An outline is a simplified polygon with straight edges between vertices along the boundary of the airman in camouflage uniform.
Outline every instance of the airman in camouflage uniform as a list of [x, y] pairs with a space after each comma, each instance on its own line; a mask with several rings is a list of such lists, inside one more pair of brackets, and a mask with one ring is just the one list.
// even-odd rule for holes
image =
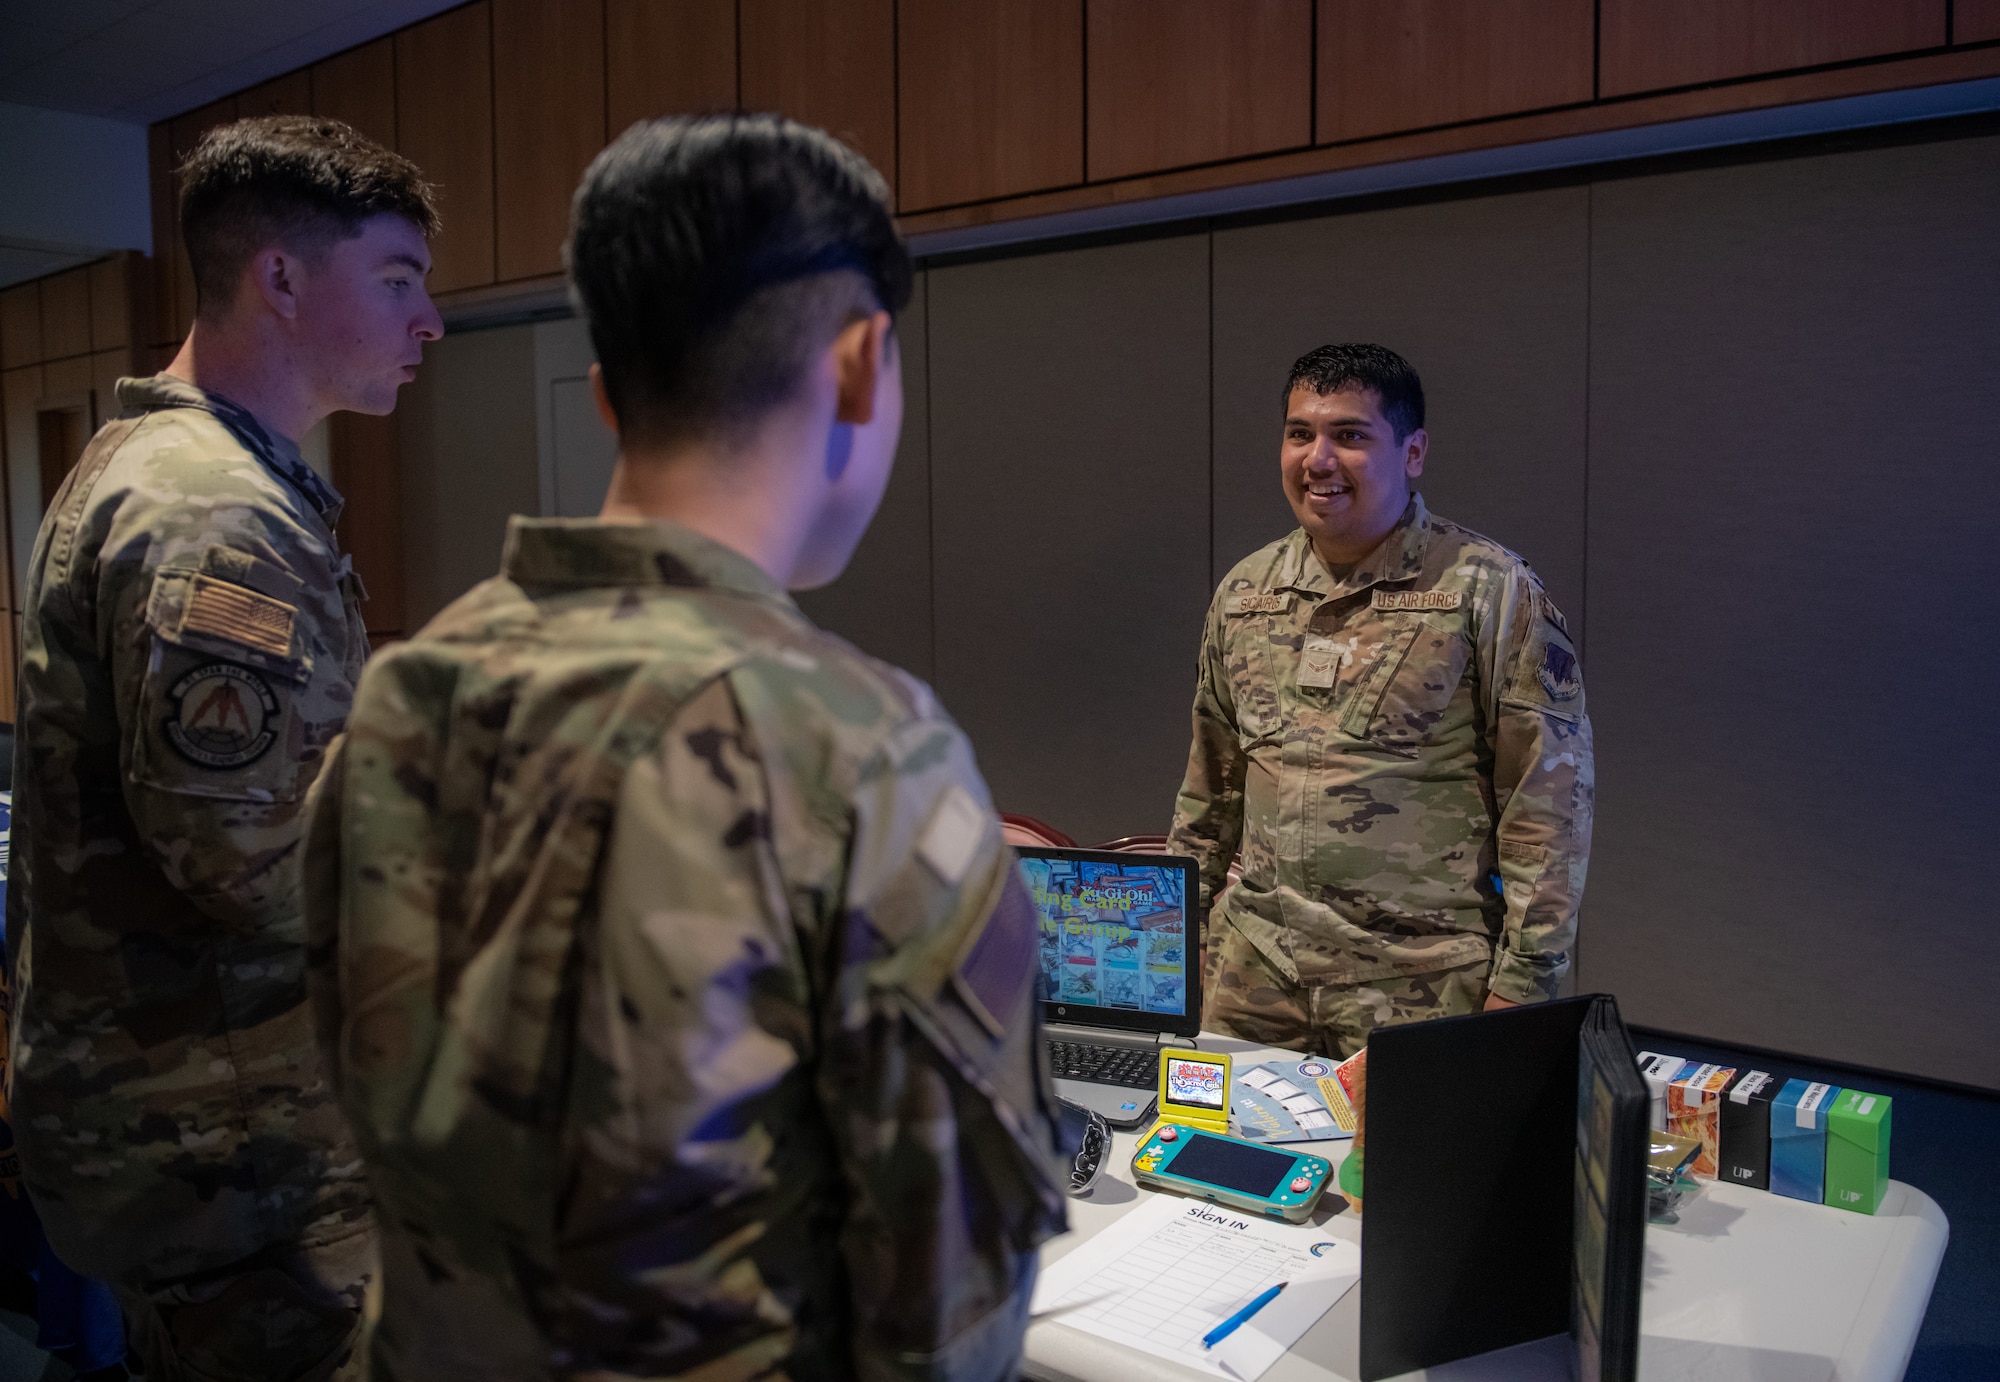
[[[1216, 591], [1202, 635], [1192, 748], [1168, 847], [1198, 859], [1208, 917], [1204, 962], [1204, 1026], [1256, 1041], [1344, 1056], [1359, 1050], [1377, 1024], [1477, 1011], [1493, 997], [1518, 1004], [1553, 997], [1568, 966], [1589, 851], [1595, 773], [1581, 675], [1565, 619], [1522, 558], [1478, 534], [1432, 515], [1412, 492], [1401, 520], [1369, 554], [1335, 575], [1303, 527], [1236, 564]], [[1241, 882], [1224, 886], [1240, 848]]]
[[169, 375], [119, 381], [118, 402], [132, 416], [105, 425], [55, 497], [34, 548], [24, 613], [9, 932], [16, 983], [10, 1101], [25, 1177], [55, 1249], [71, 1266], [114, 1283], [138, 1332], [166, 1330], [189, 1368], [255, 1376], [256, 1358], [208, 1356], [242, 1344], [209, 1324], [234, 1312], [258, 1314], [275, 1359], [319, 1358], [340, 1350], [354, 1326], [372, 1249], [361, 1163], [318, 1067], [306, 997], [297, 851], [304, 797], [345, 717], [367, 645], [356, 602], [360, 590], [331, 531], [342, 501], [291, 445], [226, 400]]
[[1038, 918], [965, 740], [922, 685], [811, 626], [785, 591], [834, 579], [874, 513], [892, 466], [903, 403], [891, 313], [909, 301], [911, 268], [878, 173], [828, 135], [771, 115], [642, 121], [597, 157], [573, 203], [570, 274], [598, 351], [599, 397], [620, 438], [603, 518], [513, 522], [500, 572], [371, 665], [312, 811], [306, 869], [323, 1038], [381, 1210], [384, 1272], [374, 1382], [510, 1379], [1011, 1379], [1017, 1364], [1040, 1243], [1065, 1225], [1053, 1097], [1038, 1014]]
[[15, 881], [7, 897], [15, 981], [10, 1099], [26, 1183], [60, 1257], [115, 1288], [149, 1382], [314, 1382], [355, 1373], [365, 1296], [375, 1271], [373, 1227], [360, 1159], [320, 1066], [307, 996], [300, 862], [305, 796], [344, 722], [368, 644], [358, 607], [363, 592], [333, 534], [342, 500], [305, 462], [295, 441], [336, 410], [386, 415], [442, 324], [423, 287], [437, 217], [416, 167], [335, 120], [273, 115], [211, 129], [179, 169], [181, 230], [195, 284], [194, 326], [165, 374], [117, 385], [125, 418], [105, 424], [51, 501], [34, 548], [24, 609], [16, 763]]
[[487, 1377], [1012, 1377], [1039, 1242], [1064, 1223], [1034, 986], [1036, 918], [964, 738], [920, 683], [815, 629], [771, 578], [747, 559], [677, 524], [515, 519], [501, 573], [371, 665], [313, 813], [309, 909], [340, 970], [324, 1009], [341, 1095], [367, 1155], [382, 1217], [385, 1307], [374, 1337], [375, 1381]]

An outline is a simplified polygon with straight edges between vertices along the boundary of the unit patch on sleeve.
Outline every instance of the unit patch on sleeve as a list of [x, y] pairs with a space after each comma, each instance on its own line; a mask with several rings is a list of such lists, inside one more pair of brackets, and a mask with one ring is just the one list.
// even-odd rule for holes
[[1289, 592], [1263, 592], [1236, 595], [1229, 597], [1226, 603], [1226, 613], [1230, 615], [1253, 613], [1282, 613], [1289, 610], [1293, 597]]
[[1568, 649], [1552, 641], [1545, 645], [1542, 662], [1538, 669], [1539, 679], [1553, 701], [1566, 701], [1574, 698], [1582, 689], [1580, 673], [1575, 657]]
[[1459, 590], [1406, 590], [1390, 591], [1378, 589], [1373, 592], [1372, 607], [1379, 611], [1426, 611], [1455, 610], [1461, 607], [1463, 593]]
[[220, 661], [204, 664], [183, 675], [169, 690], [165, 735], [176, 751], [193, 763], [215, 769], [243, 768], [261, 758], [276, 740], [279, 705], [270, 685], [258, 673], [234, 664]]

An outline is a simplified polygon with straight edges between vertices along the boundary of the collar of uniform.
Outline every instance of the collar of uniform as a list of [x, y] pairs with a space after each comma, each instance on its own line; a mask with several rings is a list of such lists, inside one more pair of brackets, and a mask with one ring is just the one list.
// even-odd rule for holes
[[146, 378], [120, 378], [115, 390], [121, 407], [145, 411], [184, 407], [204, 410], [217, 418], [264, 464], [313, 505], [330, 528], [337, 521], [344, 504], [343, 497], [308, 465], [298, 447], [287, 439], [270, 434], [249, 411], [225, 397], [170, 374], [162, 373]]
[[1413, 491], [1399, 524], [1344, 579], [1336, 582], [1314, 552], [1303, 528], [1295, 531], [1282, 559], [1274, 587], [1313, 595], [1352, 594], [1379, 582], [1398, 582], [1420, 574], [1429, 536], [1429, 514], [1420, 494]]
[[749, 558], [685, 526], [665, 520], [624, 522], [595, 519], [539, 519], [516, 516], [510, 521], [502, 564], [503, 575], [521, 586], [582, 588], [645, 585], [716, 588], [790, 604], [790, 597], [773, 578]]

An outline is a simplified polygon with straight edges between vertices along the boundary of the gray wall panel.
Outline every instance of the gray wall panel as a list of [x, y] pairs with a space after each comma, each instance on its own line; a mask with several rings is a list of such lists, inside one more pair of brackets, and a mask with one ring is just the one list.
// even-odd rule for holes
[[415, 382], [404, 390], [396, 413], [403, 474], [407, 617], [412, 631], [478, 581], [497, 573], [507, 520], [513, 513], [538, 514], [540, 486], [535, 404], [533, 327], [524, 325], [450, 334], [427, 347]]
[[1345, 340], [1376, 341], [1406, 356], [1424, 379], [1431, 448], [1420, 487], [1433, 511], [1486, 534], [1526, 556], [1570, 615], [1582, 616], [1587, 293], [1587, 189], [1569, 188], [1424, 204], [1222, 231], [1214, 236], [1215, 583], [1237, 560], [1296, 526], [1278, 484], [1282, 383], [1294, 359], [1319, 344]]
[[852, 641], [863, 650], [931, 681], [935, 675], [931, 622], [931, 584], [928, 377], [925, 273], [918, 273], [911, 303], [898, 321], [905, 401], [903, 429], [895, 466], [881, 508], [844, 574], [828, 587], [799, 594], [801, 607], [820, 625]]
[[1167, 828], [1187, 749], [1195, 654], [1208, 593], [1207, 236], [1197, 235], [936, 269], [930, 272], [932, 444], [938, 690], [969, 733], [1000, 807], [1041, 816], [1085, 841]]
[[1992, 441], [2000, 431], [2000, 141], [1980, 137], [1600, 183], [1594, 192], [1589, 691], [1598, 733], [1601, 809], [1589, 890], [1583, 982], [1619, 993], [1629, 1019], [1720, 1038], [2000, 1087], [2000, 929], [1993, 924], [1993, 850], [2000, 833], [2000, 742], [1993, 719], [2000, 590], [1990, 571], [2000, 498]]

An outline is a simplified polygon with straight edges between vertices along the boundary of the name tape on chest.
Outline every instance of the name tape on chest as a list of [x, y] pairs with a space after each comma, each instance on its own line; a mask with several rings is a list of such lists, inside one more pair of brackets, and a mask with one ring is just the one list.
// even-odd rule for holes
[[1260, 592], [1230, 596], [1226, 603], [1226, 613], [1230, 615], [1257, 613], [1282, 613], [1290, 610], [1293, 598], [1290, 593], [1278, 592]]
[[1376, 611], [1431, 611], [1454, 610], [1461, 608], [1463, 592], [1459, 590], [1408, 590], [1390, 591], [1378, 589], [1373, 592], [1372, 605]]

